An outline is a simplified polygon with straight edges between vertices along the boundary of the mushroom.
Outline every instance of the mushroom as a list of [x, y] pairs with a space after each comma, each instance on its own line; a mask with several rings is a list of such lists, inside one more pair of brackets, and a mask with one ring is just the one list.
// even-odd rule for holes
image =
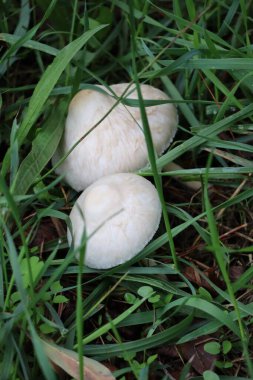
[[[156, 189], [151, 182], [140, 176], [132, 173], [119, 173], [101, 178], [87, 188], [78, 198], [70, 214], [70, 219], [72, 224], [72, 235], [68, 229], [67, 235], [70, 246], [72, 242], [72, 236], [73, 233], [73, 247], [78, 250], [85, 232], [87, 238], [87, 242], [84, 257], [84, 263], [89, 267], [99, 269], [105, 269], [113, 267], [123, 263], [129, 260], [141, 251], [154, 235], [159, 225], [161, 217], [161, 207], [158, 194]], [[76, 257], [80, 258], [80, 249]]]
[[[133, 172], [142, 168], [148, 163], [148, 156], [139, 107], [132, 107], [119, 103], [113, 109], [73, 150], [56, 170], [57, 174], [63, 175], [66, 182], [77, 191], [81, 191], [98, 179], [107, 175], [124, 172]], [[70, 104], [63, 137], [51, 161], [55, 165], [63, 156], [67, 154], [76, 142], [96, 125], [111, 109], [115, 105], [116, 101], [107, 88], [102, 86], [97, 86], [104, 92], [89, 90], [82, 90], [75, 95]], [[170, 103], [146, 107], [147, 114], [153, 140], [154, 147], [158, 155], [161, 155], [170, 144], [174, 137], [178, 120], [175, 106]], [[170, 100], [164, 92], [149, 85], [142, 84], [141, 89], [144, 100]], [[130, 84], [124, 83], [112, 85], [111, 89], [119, 98]], [[139, 99], [133, 84], [128, 91], [127, 99]]]

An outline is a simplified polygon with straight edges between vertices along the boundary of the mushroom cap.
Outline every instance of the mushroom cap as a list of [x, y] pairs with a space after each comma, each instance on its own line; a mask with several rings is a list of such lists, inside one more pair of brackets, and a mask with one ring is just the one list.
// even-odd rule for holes
[[[56, 170], [57, 174], [63, 175], [66, 182], [75, 190], [80, 191], [101, 177], [119, 172], [133, 172], [142, 168], [148, 163], [148, 154], [144, 135], [139, 107], [131, 107], [119, 103], [92, 132], [84, 138]], [[99, 122], [117, 101], [111, 95], [92, 90], [82, 90], [75, 95], [70, 104], [63, 137], [52, 159], [53, 165], [70, 150], [73, 145], [92, 128], [95, 124]], [[145, 107], [152, 135], [154, 147], [159, 156], [170, 144], [174, 137], [178, 121], [176, 108], [172, 103]], [[141, 84], [141, 90], [144, 99], [155, 100], [169, 100], [168, 96], [164, 92], [149, 85]], [[110, 86], [119, 98], [126, 89], [128, 84], [124, 83]], [[137, 92], [132, 85], [127, 99], [138, 99]], [[104, 86], [97, 86], [105, 91], [110, 92]]]
[[[87, 241], [84, 262], [88, 267], [99, 269], [105, 269], [113, 267], [126, 262], [140, 252], [152, 238], [158, 228], [161, 217], [161, 207], [158, 194], [156, 189], [149, 181], [144, 178], [132, 173], [118, 173], [100, 179], [88, 187], [78, 198], [70, 214], [70, 219], [72, 224], [73, 240], [74, 248], [78, 248], [81, 244], [84, 232], [87, 237]], [[72, 237], [69, 229], [67, 234], [69, 245], [72, 243]]]

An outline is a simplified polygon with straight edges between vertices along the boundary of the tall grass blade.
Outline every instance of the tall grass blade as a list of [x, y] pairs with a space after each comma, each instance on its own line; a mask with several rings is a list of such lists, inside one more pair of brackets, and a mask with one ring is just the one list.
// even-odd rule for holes
[[66, 102], [62, 101], [60, 104], [56, 105], [51, 113], [51, 115], [33, 141], [32, 146], [32, 150], [22, 162], [20, 166], [11, 189], [15, 195], [24, 195], [33, 183], [38, 177], [41, 171], [52, 157], [60, 141], [64, 128], [64, 119], [67, 106]]
[[[86, 32], [80, 37], [72, 42], [61, 50], [52, 63], [43, 74], [34, 91], [27, 110], [24, 117], [17, 134], [19, 145], [23, 143], [25, 138], [29, 132], [31, 128], [38, 118], [46, 101], [59, 78], [71, 60], [76, 54], [89, 40], [93, 36], [99, 31], [106, 27], [106, 25], [101, 25], [91, 30]], [[10, 157], [7, 151], [2, 166], [2, 172], [5, 176], [9, 166], [9, 161]]]

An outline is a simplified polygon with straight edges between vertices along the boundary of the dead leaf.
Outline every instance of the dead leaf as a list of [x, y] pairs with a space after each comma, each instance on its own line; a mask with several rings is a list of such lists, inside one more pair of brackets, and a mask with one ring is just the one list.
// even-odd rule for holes
[[43, 244], [55, 239], [58, 239], [58, 235], [56, 230], [52, 222], [49, 218], [44, 219], [46, 220], [41, 221], [41, 222], [31, 242], [31, 247], [38, 246], [40, 247], [42, 243]]
[[183, 358], [188, 361], [191, 360], [191, 365], [199, 374], [203, 374], [204, 371], [213, 369], [216, 361], [218, 357], [216, 356], [218, 355], [212, 355], [208, 353], [204, 350], [204, 346], [207, 340], [205, 339], [203, 342], [203, 337], [201, 337], [192, 342], [188, 342], [178, 346]]
[[[64, 371], [77, 380], [81, 379], [79, 378], [79, 359], [77, 353], [59, 346], [42, 340], [43, 345], [46, 354], [52, 363], [57, 366], [63, 369]], [[97, 361], [84, 356], [83, 372], [85, 380], [116, 380], [109, 369]]]
[[[198, 270], [192, 267], [184, 267], [186, 268], [182, 268], [182, 272], [186, 278], [192, 282], [196, 283], [199, 287], [202, 287], [209, 291], [212, 294], [216, 293], [215, 292], [213, 288], [200, 274]], [[218, 286], [222, 287], [222, 285], [219, 279], [212, 269], [208, 270], [203, 271], [203, 274], [207, 277]]]
[[245, 269], [242, 265], [231, 265], [229, 269], [229, 275], [232, 282], [234, 282], [239, 279], [242, 275], [244, 273]]

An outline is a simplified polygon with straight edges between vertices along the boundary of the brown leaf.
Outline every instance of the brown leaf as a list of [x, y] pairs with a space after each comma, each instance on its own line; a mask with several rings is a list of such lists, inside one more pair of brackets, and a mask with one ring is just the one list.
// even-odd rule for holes
[[[63, 369], [64, 371], [77, 380], [80, 380], [79, 373], [79, 359], [77, 353], [71, 350], [66, 349], [57, 345], [46, 342], [42, 340], [43, 345], [46, 354], [52, 363], [57, 366]], [[84, 356], [83, 372], [85, 380], [116, 380], [109, 369], [97, 361]]]
[[168, 357], [177, 358], [178, 356], [178, 351], [175, 345], [167, 345], [169, 346], [164, 346], [157, 349], [158, 354], [163, 356]]
[[200, 374], [207, 370], [211, 370], [214, 366], [217, 359], [217, 355], [212, 355], [208, 353], [204, 350], [204, 346], [207, 341], [206, 338], [203, 342], [203, 337], [194, 341], [185, 343], [179, 346], [178, 347], [183, 357], [187, 361], [191, 359], [191, 364], [194, 369]]
[[234, 282], [239, 279], [242, 274], [243, 274], [245, 270], [243, 266], [239, 265], [231, 265], [229, 269], [229, 275], [232, 282]]
[[[195, 268], [191, 267], [184, 267], [182, 271], [186, 278], [192, 282], [196, 283], [199, 287], [202, 287], [209, 291], [209, 292], [213, 294], [214, 290], [210, 284], [205, 280]], [[219, 280], [215, 273], [211, 270], [209, 271], [207, 270], [202, 273], [218, 286], [222, 287], [222, 285]]]
[[50, 241], [58, 238], [58, 235], [52, 222], [49, 218], [41, 222], [35, 234], [31, 243], [31, 246], [39, 246]]

